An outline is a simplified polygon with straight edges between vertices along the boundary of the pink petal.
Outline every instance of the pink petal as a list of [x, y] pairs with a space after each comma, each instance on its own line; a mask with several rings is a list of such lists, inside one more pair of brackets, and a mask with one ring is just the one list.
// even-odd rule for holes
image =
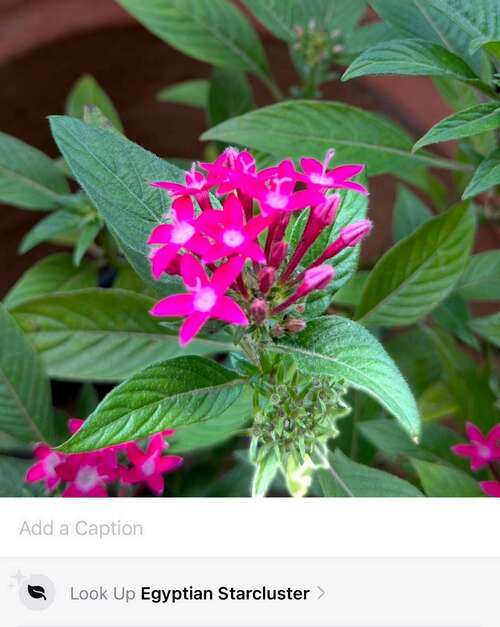
[[142, 450], [135, 442], [132, 442], [127, 445], [126, 450], [127, 455], [129, 459], [133, 464], [137, 465], [141, 465], [146, 460], [146, 456], [144, 454]]
[[478, 442], [483, 443], [485, 442], [485, 438], [479, 428], [471, 422], [466, 422], [466, 432], [469, 440]]
[[84, 422], [84, 420], [72, 418], [68, 420], [68, 429], [70, 434], [74, 434], [75, 433], [83, 426]]
[[345, 180], [357, 175], [363, 171], [365, 166], [362, 164], [348, 164], [339, 166], [332, 169], [327, 172], [327, 176], [333, 176], [336, 182]]
[[108, 494], [105, 488], [101, 485], [97, 485], [88, 492], [85, 496], [89, 498], [109, 497], [108, 496]]
[[315, 174], [321, 174], [323, 170], [323, 164], [317, 160], [312, 158], [301, 158], [300, 163], [301, 167], [304, 173], [308, 175]]
[[183, 316], [190, 315], [193, 311], [193, 294], [174, 294], [176, 295], [169, 296], [156, 303], [150, 311], [150, 314], [154, 316], [161, 317]]
[[72, 483], [67, 486], [62, 495], [64, 497], [74, 498], [77, 497], [84, 497], [86, 496], [76, 485]]
[[42, 460], [52, 453], [52, 449], [44, 443], [39, 443], [41, 444], [37, 444], [34, 448], [34, 454], [36, 458]]
[[164, 473], [171, 472], [175, 470], [180, 467], [183, 463], [183, 458], [179, 456], [170, 455], [163, 457], [159, 460], [158, 465], [158, 469], [162, 474]]
[[141, 483], [144, 479], [144, 475], [140, 467], [136, 467], [124, 472], [122, 478], [122, 482], [125, 484], [132, 484]]
[[369, 195], [368, 190], [362, 185], [355, 182], [351, 182], [347, 181], [343, 182], [338, 182], [334, 181], [334, 186], [340, 189], [349, 189], [363, 194], [364, 195]]
[[475, 458], [477, 454], [476, 446], [469, 444], [458, 444], [453, 446], [452, 447], [452, 451], [457, 455], [462, 457]]
[[46, 479], [46, 473], [43, 462], [39, 462], [34, 465], [30, 467], [26, 473], [25, 477], [25, 481], [30, 483], [40, 481]]
[[229, 288], [241, 273], [243, 269], [245, 261], [242, 257], [233, 257], [228, 262], [223, 265], [218, 267], [213, 276], [211, 284], [218, 294], [224, 294]]
[[192, 290], [208, 285], [208, 280], [204, 267], [191, 255], [183, 255], [181, 259], [181, 274], [186, 287]]
[[164, 488], [164, 480], [161, 474], [151, 476], [147, 481], [147, 484], [153, 493], [159, 495], [163, 494]]
[[154, 228], [147, 242], [148, 245], [157, 244], [166, 244], [170, 243], [173, 226], [170, 224], [160, 224]]
[[209, 240], [202, 236], [196, 234], [185, 244], [185, 248], [201, 257], [209, 251], [211, 247], [211, 244]]
[[246, 235], [250, 239], [255, 239], [262, 231], [268, 227], [274, 218], [259, 215], [249, 220], [244, 230]]
[[159, 279], [166, 270], [179, 251], [181, 246], [177, 244], [169, 244], [153, 252], [151, 260], [152, 264], [152, 274], [155, 279]]
[[162, 433], [156, 433], [151, 439], [148, 448], [148, 456], [154, 453], [158, 453], [162, 452], [165, 448], [165, 441]]
[[178, 195], [185, 194], [186, 190], [185, 186], [180, 184], [166, 181], [157, 181], [149, 183], [151, 186], [169, 191], [173, 195]]
[[325, 202], [325, 198], [324, 195], [317, 191], [313, 190], [301, 190], [301, 191], [294, 193], [290, 200], [290, 201], [286, 210], [289, 211], [293, 211], [298, 209], [302, 209], [308, 206], [313, 206]]
[[240, 253], [244, 256], [251, 259], [256, 262], [262, 264], [266, 263], [266, 257], [263, 251], [259, 245], [254, 242], [249, 242], [241, 249]]
[[226, 220], [225, 221], [226, 226], [241, 228], [244, 223], [244, 213], [243, 208], [238, 198], [234, 195], [229, 195], [224, 203], [224, 212]]
[[490, 430], [487, 437], [487, 441], [494, 446], [496, 446], [500, 445], [500, 424], [498, 424]]
[[235, 250], [230, 248], [223, 244], [217, 243], [212, 245], [208, 251], [203, 255], [203, 259], [204, 263], [211, 263], [230, 255], [230, 254], [234, 254]]
[[221, 296], [212, 310], [211, 315], [226, 322], [240, 326], [248, 326], [249, 322], [247, 317], [239, 305], [229, 297], [225, 296]]
[[177, 222], [192, 221], [194, 218], [194, 207], [191, 199], [186, 196], [182, 196], [182, 197], [175, 199], [172, 204], [172, 210], [174, 213]]
[[500, 497], [500, 482], [496, 481], [486, 481], [479, 484], [481, 488], [486, 495], [493, 497]]
[[56, 475], [57, 476], [49, 477], [47, 479], [47, 487], [49, 491], [52, 491], [57, 488], [61, 481], [59, 477]]
[[200, 312], [194, 312], [186, 318], [180, 329], [179, 339], [181, 347], [188, 344], [200, 330], [210, 317], [210, 313]]

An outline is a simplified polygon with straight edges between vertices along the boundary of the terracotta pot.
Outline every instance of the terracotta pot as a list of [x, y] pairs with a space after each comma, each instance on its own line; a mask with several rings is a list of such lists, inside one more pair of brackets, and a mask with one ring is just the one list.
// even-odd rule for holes
[[[134, 21], [111, 0], [4, 0], [0, 0], [0, 84], [2, 88], [2, 107], [0, 111], [0, 130], [16, 136], [53, 156], [57, 153], [49, 132], [45, 116], [63, 112], [65, 98], [72, 84], [85, 72], [93, 74], [111, 96], [121, 115], [129, 138], [160, 155], [199, 158], [202, 146], [198, 139], [205, 127], [204, 114], [195, 109], [156, 102], [155, 95], [162, 87], [184, 80], [208, 76], [211, 67], [183, 55], [150, 34]], [[331, 84], [324, 89], [326, 99], [344, 101], [369, 110], [382, 112], [401, 124], [417, 137], [449, 112], [428, 79], [420, 78], [377, 78]], [[39, 247], [23, 257], [16, 257], [17, 247], [23, 235], [41, 214], [2, 207], [0, 215], [0, 262], [3, 270], [0, 280], [0, 297], [34, 261], [48, 252], [50, 247]], [[394, 193], [394, 182], [391, 177], [378, 177], [372, 186], [371, 213], [376, 225], [376, 236], [371, 238], [364, 250], [364, 260], [372, 260], [390, 245], [390, 216]], [[296, 81], [295, 73], [289, 61], [286, 46], [273, 38], [265, 37], [265, 45], [274, 71], [284, 89]], [[257, 81], [253, 81], [258, 105], [270, 104], [269, 94]]]

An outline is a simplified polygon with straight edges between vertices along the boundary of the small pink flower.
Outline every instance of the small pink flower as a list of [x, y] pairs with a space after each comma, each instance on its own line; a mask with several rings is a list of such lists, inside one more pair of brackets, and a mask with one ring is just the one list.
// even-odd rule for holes
[[190, 171], [185, 173], [185, 185], [168, 181], [156, 181], [151, 183], [152, 186], [167, 190], [173, 199], [175, 199], [192, 196], [198, 201], [202, 209], [210, 208], [210, 203], [208, 195], [208, 191], [212, 185], [208, 180], [206, 176], [196, 170], [196, 164], [193, 163]]
[[159, 279], [163, 273], [170, 268], [180, 250], [184, 249], [200, 254], [207, 250], [208, 244], [199, 232], [196, 222], [193, 205], [191, 199], [187, 197], [180, 197], [173, 201], [171, 212], [174, 219], [171, 224], [161, 224], [154, 228], [148, 241], [149, 245], [161, 246], [152, 253], [152, 272], [155, 279]]
[[211, 263], [225, 257], [229, 257], [236, 254], [259, 263], [265, 263], [266, 259], [263, 251], [255, 241], [256, 237], [269, 225], [269, 220], [261, 216], [253, 217], [245, 225], [243, 208], [237, 197], [230, 194], [225, 200], [222, 211], [209, 210], [205, 212], [198, 218], [197, 225], [205, 233], [211, 237], [215, 242], [202, 257], [204, 263]]
[[224, 151], [213, 163], [200, 163], [201, 167], [207, 171], [209, 183], [212, 185], [218, 186], [217, 193], [220, 196], [230, 193], [247, 185], [249, 181], [256, 178], [256, 167], [255, 160], [251, 154], [245, 150], [240, 152], [235, 147], [228, 147]]
[[333, 267], [327, 264], [311, 268], [305, 271], [303, 280], [293, 294], [285, 301], [273, 309], [273, 313], [278, 313], [285, 310], [298, 300], [305, 297], [313, 291], [323, 289], [332, 281], [335, 272]]
[[150, 313], [154, 316], [165, 317], [187, 316], [180, 329], [180, 344], [184, 345], [191, 341], [199, 332], [203, 326], [211, 317], [219, 319], [235, 325], [246, 326], [250, 323], [245, 314], [238, 304], [225, 294], [229, 288], [241, 273], [244, 263], [244, 259], [240, 257], [233, 257], [226, 263], [215, 270], [210, 281], [202, 265], [190, 255], [183, 255], [181, 263], [181, 274], [186, 287], [190, 293], [172, 295], [158, 302], [152, 309]]
[[107, 484], [117, 480], [120, 476], [120, 470], [117, 468], [112, 468], [106, 464], [106, 457], [99, 453], [86, 453], [80, 454], [68, 455], [66, 461], [56, 469], [62, 481], [68, 482], [62, 497], [108, 497]]
[[66, 460], [66, 455], [53, 450], [45, 444], [37, 444], [34, 450], [34, 455], [39, 461], [29, 468], [26, 474], [25, 480], [30, 483], [41, 481], [45, 481], [48, 490], [52, 491], [57, 488], [61, 480], [57, 472], [57, 468]]
[[325, 191], [328, 189], [338, 189], [342, 188], [349, 189], [368, 195], [367, 189], [362, 185], [350, 179], [363, 171], [364, 166], [360, 164], [343, 165], [329, 170], [327, 168], [335, 153], [333, 149], [327, 151], [323, 164], [316, 159], [308, 158], [301, 158], [300, 163], [304, 174], [300, 176], [300, 180], [305, 183], [310, 187]]
[[260, 203], [261, 211], [264, 216], [272, 215], [276, 212], [290, 212], [302, 209], [306, 207], [318, 204], [324, 201], [324, 196], [318, 190], [310, 189], [295, 192], [295, 187], [298, 175], [291, 160], [285, 160], [276, 168], [272, 168], [259, 174], [258, 180], [252, 182], [245, 191], [249, 195], [255, 198]]
[[152, 437], [145, 452], [135, 443], [128, 444], [127, 453], [130, 461], [134, 467], [125, 472], [122, 478], [123, 484], [130, 484], [145, 483], [154, 494], [161, 495], [164, 491], [164, 474], [176, 470], [183, 462], [182, 457], [171, 455], [161, 456], [166, 447], [163, 433], [159, 433]]
[[500, 481], [487, 481], [479, 483], [481, 488], [485, 494], [491, 497], [500, 497]]
[[476, 425], [470, 422], [466, 422], [466, 430], [470, 443], [468, 444], [458, 444], [452, 447], [453, 452], [462, 457], [468, 457], [471, 462], [471, 469], [475, 471], [487, 466], [492, 462], [500, 460], [500, 424], [495, 426], [485, 437]]

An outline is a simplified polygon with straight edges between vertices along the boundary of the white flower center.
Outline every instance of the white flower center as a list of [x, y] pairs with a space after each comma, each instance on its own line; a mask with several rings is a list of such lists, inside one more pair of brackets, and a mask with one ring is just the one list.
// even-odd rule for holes
[[266, 204], [276, 209], [282, 209], [286, 207], [288, 201], [288, 197], [282, 194], [278, 191], [271, 191], [266, 194]]
[[210, 287], [205, 287], [196, 292], [194, 298], [193, 303], [195, 310], [202, 312], [207, 312], [211, 310], [214, 306], [217, 300], [217, 296], [214, 290]]
[[311, 182], [315, 184], [327, 186], [333, 183], [333, 178], [328, 176], [323, 173], [320, 174], [316, 173], [311, 173], [310, 178]]
[[88, 492], [97, 485], [100, 481], [100, 477], [98, 472], [96, 468], [91, 466], [84, 466], [79, 469], [76, 477], [75, 482], [78, 488], [83, 492]]
[[239, 247], [243, 243], [245, 238], [243, 234], [240, 230], [234, 229], [228, 229], [224, 231], [222, 238], [225, 245], [231, 248], [235, 248]]
[[175, 244], [183, 244], [187, 242], [193, 236], [195, 232], [195, 228], [190, 223], [186, 222], [180, 222], [174, 226], [171, 236], [171, 242]]
[[155, 466], [155, 461], [153, 458], [149, 458], [142, 466], [142, 470], [145, 476], [149, 477], [150, 476], [154, 474], [156, 465]]
[[51, 453], [44, 459], [44, 465], [46, 472], [48, 476], [53, 476], [56, 474], [55, 471], [56, 466], [58, 466], [60, 462], [59, 456], [55, 453]]
[[478, 454], [482, 459], [487, 460], [490, 458], [490, 448], [484, 445], [476, 444]]

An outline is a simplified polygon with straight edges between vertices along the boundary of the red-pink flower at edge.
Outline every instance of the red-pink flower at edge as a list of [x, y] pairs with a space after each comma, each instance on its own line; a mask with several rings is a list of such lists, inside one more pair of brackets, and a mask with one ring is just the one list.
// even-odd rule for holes
[[299, 174], [299, 179], [310, 187], [323, 190], [332, 189], [348, 189], [368, 195], [368, 191], [363, 185], [351, 180], [355, 176], [361, 173], [364, 169], [364, 165], [360, 164], [350, 164], [339, 166], [329, 170], [327, 168], [335, 153], [333, 149], [327, 151], [324, 161], [322, 162], [312, 158], [301, 158], [300, 163], [302, 168], [303, 174]]
[[36, 445], [34, 450], [34, 454], [38, 461], [27, 470], [25, 481], [31, 483], [41, 481], [45, 481], [48, 490], [52, 491], [56, 489], [60, 483], [61, 479], [56, 470], [64, 461], [66, 456], [63, 454], [53, 450], [45, 444], [41, 443]]
[[250, 323], [247, 317], [239, 305], [225, 294], [229, 288], [241, 273], [245, 262], [242, 257], [233, 257], [226, 263], [217, 268], [209, 280], [204, 268], [192, 255], [183, 255], [181, 262], [181, 274], [185, 285], [190, 293], [172, 295], [158, 302], [152, 309], [150, 313], [154, 316], [161, 317], [168, 317], [187, 316], [181, 327], [179, 337], [181, 345], [185, 345], [197, 335], [205, 323], [211, 318], [216, 318], [235, 325], [246, 326]]
[[145, 452], [135, 443], [128, 444], [127, 453], [130, 461], [134, 467], [123, 474], [122, 481], [125, 484], [130, 484], [145, 483], [154, 494], [161, 495], [164, 490], [164, 474], [176, 470], [183, 462], [182, 457], [173, 455], [161, 456], [167, 446], [165, 442], [163, 433], [159, 433], [152, 437]]
[[480, 483], [481, 488], [486, 495], [492, 497], [500, 497], [500, 481], [485, 481]]
[[470, 422], [466, 422], [466, 432], [470, 443], [464, 444], [458, 444], [452, 447], [453, 452], [459, 456], [469, 458], [471, 465], [471, 469], [475, 471], [487, 466], [492, 462], [500, 460], [500, 424], [495, 426], [485, 437], [478, 427]]

